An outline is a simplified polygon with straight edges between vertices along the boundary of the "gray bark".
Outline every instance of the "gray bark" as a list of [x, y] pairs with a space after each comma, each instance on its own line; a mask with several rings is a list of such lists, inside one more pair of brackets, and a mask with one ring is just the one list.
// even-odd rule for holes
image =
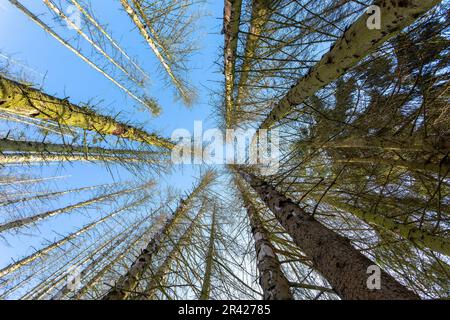
[[341, 236], [324, 226], [290, 199], [279, 192], [269, 184], [252, 174], [239, 169], [240, 175], [248, 182], [274, 214], [279, 222], [283, 226], [299, 247], [311, 260], [315, 269], [327, 279], [336, 293], [344, 299], [362, 299], [389, 300], [420, 299], [417, 295], [406, 288], [395, 280], [392, 276], [381, 270], [381, 289], [368, 289], [367, 282], [369, 276], [367, 272], [369, 267], [375, 264], [352, 246], [348, 239]]

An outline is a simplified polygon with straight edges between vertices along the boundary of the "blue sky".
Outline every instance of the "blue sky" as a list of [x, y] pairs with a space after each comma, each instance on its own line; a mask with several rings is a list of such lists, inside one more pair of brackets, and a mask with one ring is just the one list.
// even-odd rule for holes
[[[223, 38], [221, 34], [223, 7], [223, 2], [214, 0], [204, 3], [202, 17], [198, 23], [199, 27], [195, 35], [201, 49], [192, 56], [189, 78], [198, 89], [198, 100], [190, 110], [174, 99], [172, 88], [165, 86], [159, 64], [124, 11], [120, 7], [120, 2], [112, 0], [100, 0], [92, 1], [96, 18], [103, 24], [107, 23], [112, 34], [131, 56], [136, 58], [152, 78], [149, 93], [157, 98], [163, 110], [161, 116], [153, 119], [147, 111], [141, 112], [135, 107], [135, 103], [103, 76], [85, 63], [44, 31], [6, 0], [0, 0], [0, 53], [11, 57], [17, 62], [26, 66], [27, 76], [43, 87], [46, 92], [61, 97], [68, 97], [73, 102], [102, 101], [99, 109], [110, 115], [121, 111], [123, 118], [139, 123], [144, 123], [147, 131], [156, 131], [165, 136], [170, 137], [172, 131], [178, 128], [184, 128], [192, 132], [194, 121], [203, 121], [204, 130], [216, 126], [212, 117], [215, 108], [209, 103], [211, 90], [218, 91], [222, 75], [216, 61], [220, 59]], [[57, 236], [51, 234], [68, 232], [74, 230], [85, 222], [83, 218], [58, 218], [51, 222], [39, 224], [39, 229], [29, 230], [34, 236], [7, 236], [5, 241], [0, 238], [0, 268], [9, 262], [11, 258], [17, 258], [34, 250], [30, 246], [39, 246], [43, 239], [50, 239]], [[20, 169], [25, 173], [36, 176], [70, 175], [67, 179], [52, 183], [52, 189], [65, 189], [98, 184], [113, 181], [110, 173], [99, 165], [74, 163], [66, 166], [51, 166], [47, 168], [31, 167]], [[194, 176], [198, 175], [199, 167], [184, 166], [169, 176], [162, 178], [162, 184], [185, 190], [192, 185]], [[23, 0], [22, 3], [36, 13], [49, 13], [40, 1], [32, 0]], [[133, 179], [128, 172], [118, 168], [117, 173], [122, 180]], [[59, 206], [79, 199], [71, 198], [54, 205]]]

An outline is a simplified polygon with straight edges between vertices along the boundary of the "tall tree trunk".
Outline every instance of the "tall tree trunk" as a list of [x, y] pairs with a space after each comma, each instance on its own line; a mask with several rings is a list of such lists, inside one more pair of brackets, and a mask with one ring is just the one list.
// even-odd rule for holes
[[423, 152], [426, 145], [414, 143], [414, 141], [408, 142], [403, 142], [391, 141], [386, 139], [375, 137], [368, 137], [352, 136], [347, 138], [334, 140], [322, 144], [319, 142], [312, 145], [317, 148], [330, 149], [372, 149], [389, 151], [418, 152]]
[[[268, 21], [270, 16], [273, 12], [274, 6], [280, 0], [252, 0], [252, 11], [250, 27], [247, 35], [244, 53], [244, 56], [240, 72], [236, 102], [236, 109], [240, 108], [240, 103], [245, 97], [246, 88], [250, 70], [251, 72], [252, 63], [255, 56], [258, 43], [265, 26]], [[239, 110], [235, 111], [239, 113]]]
[[[111, 239], [101, 242], [100, 239], [96, 241], [86, 248], [85, 247], [85, 251], [89, 253], [85, 257], [81, 257], [77, 256], [71, 262], [70, 260], [71, 265], [65, 264], [58, 269], [48, 278], [43, 280], [37, 285], [30, 290], [23, 296], [19, 299], [24, 300], [38, 300], [43, 299], [50, 292], [60, 285], [61, 283], [66, 282], [69, 273], [75, 270], [89, 261], [95, 261], [94, 257], [109, 245], [112, 245], [112, 242], [117, 239], [119, 235], [118, 235]], [[100, 244], [97, 248], [96, 246]], [[89, 252], [92, 248], [93, 250]], [[71, 285], [66, 285], [69, 287]]]
[[108, 186], [106, 185], [99, 185], [95, 186], [85, 187], [73, 189], [49, 193], [44, 193], [32, 196], [25, 197], [13, 199], [9, 199], [0, 202], [0, 207], [7, 206], [15, 204], [37, 200], [47, 199], [57, 197], [68, 194], [73, 193], [77, 193], [83, 191], [92, 190], [98, 188]]
[[422, 248], [425, 247], [437, 252], [450, 256], [450, 240], [443, 237], [437, 236], [425, 230], [420, 229], [411, 224], [404, 224], [392, 218], [386, 217], [380, 214], [376, 214], [372, 212], [364, 211], [358, 208], [340, 201], [337, 197], [325, 196], [324, 201], [330, 205], [350, 213], [361, 219], [367, 223], [376, 225], [382, 228], [390, 231], [396, 234]]
[[31, 117], [23, 115], [15, 114], [8, 112], [4, 109], [1, 109], [0, 114], [0, 119], [7, 121], [15, 122], [27, 125], [28, 126], [33, 126], [40, 129], [44, 132], [49, 132], [54, 133], [58, 135], [67, 135], [73, 137], [75, 136], [74, 132], [68, 128], [63, 126], [59, 126], [59, 125], [55, 123], [49, 122], [39, 119], [35, 119]]
[[227, 128], [232, 128], [234, 121], [232, 115], [234, 111], [234, 92], [235, 70], [236, 55], [238, 43], [238, 37], [242, 4], [242, 0], [225, 0], [224, 7], [224, 13], [223, 32], [225, 37], [224, 54], [225, 91], [225, 122]]
[[117, 121], [111, 117], [99, 115], [90, 108], [77, 106], [71, 103], [66, 99], [60, 99], [44, 93], [27, 85], [8, 79], [0, 75], [0, 109], [4, 109], [11, 113], [25, 115], [34, 118], [54, 121], [60, 124], [76, 127], [95, 132], [102, 135], [112, 135], [168, 149], [172, 149], [175, 146], [170, 141], [159, 136]]
[[260, 128], [265, 129], [269, 128], [285, 117], [292, 111], [295, 106], [299, 105], [319, 90], [346, 73], [348, 69], [354, 66], [364, 58], [373, 52], [389, 39], [396, 35], [404, 28], [410, 25], [434, 6], [441, 2], [440, 0], [375, 0], [373, 4], [379, 6], [381, 10], [381, 29], [376, 29], [370, 30], [367, 25], [369, 16], [365, 14], [358, 19], [346, 30], [342, 36], [310, 71], [306, 76], [298, 80], [297, 84], [293, 86], [271, 111], [261, 125]]
[[75, 155], [77, 154], [99, 156], [103, 155], [112, 156], [125, 155], [134, 157], [143, 156], [169, 155], [169, 153], [165, 152], [144, 151], [121, 149], [108, 149], [100, 147], [79, 146], [68, 144], [60, 144], [40, 142], [5, 139], [0, 139], [0, 152], [37, 153], [55, 153], [67, 155]]
[[209, 172], [204, 175], [199, 183], [189, 195], [186, 199], [181, 201], [173, 216], [167, 220], [163, 227], [152, 239], [130, 267], [127, 273], [119, 278], [114, 287], [113, 286], [103, 300], [126, 300], [132, 292], [136, 289], [143, 275], [152, 265], [153, 258], [159, 251], [163, 240], [170, 236], [174, 226], [178, 224], [180, 220], [184, 219], [186, 215], [191, 207], [194, 200], [213, 180], [213, 179]]
[[138, 13], [127, 0], [120, 0], [122, 5], [124, 9], [132, 20], [140, 32], [142, 36], [146, 41], [157, 58], [163, 67], [177, 90], [185, 103], [189, 105], [190, 95], [185, 89], [183, 84], [177, 77], [173, 71], [172, 68], [161, 53], [156, 42], [150, 35], [147, 30], [146, 26], [140, 18], [143, 18], [145, 22], [145, 15], [142, 17], [139, 17]]
[[34, 261], [35, 260], [44, 256], [51, 252], [53, 250], [67, 243], [83, 234], [92, 229], [98, 225], [122, 212], [139, 205], [148, 200], [149, 196], [146, 196], [113, 212], [106, 216], [83, 227], [77, 231], [72, 233], [61, 239], [37, 251], [33, 254], [18, 261], [0, 270], [0, 278]]
[[[34, 300], [43, 299], [46, 295], [57, 287], [63, 282], [65, 282], [70, 272], [77, 270], [88, 262], [92, 262], [96, 260], [95, 256], [101, 252], [105, 248], [114, 246], [113, 241], [117, 241], [123, 235], [121, 234], [116, 234], [112, 237], [107, 234], [103, 234], [92, 242], [90, 245], [84, 248], [83, 252], [66, 263], [63, 263], [56, 271], [52, 272], [51, 276], [43, 280], [21, 297], [21, 300]], [[131, 226], [124, 230], [126, 231], [131, 230]], [[86, 252], [86, 256], [82, 254]], [[51, 269], [51, 265], [47, 270]]]
[[121, 84], [113, 77], [84, 55], [77, 49], [68, 42], [61, 37], [50, 27], [46, 24], [37, 16], [30, 11], [17, 0], [8, 0], [26, 15], [39, 26], [53, 37], [85, 62], [94, 69], [100, 73], [122, 90], [132, 98], [144, 106], [148, 106], [147, 103], [140, 98], [123, 85]]
[[29, 184], [38, 183], [60, 179], [65, 179], [69, 176], [55, 176], [53, 177], [37, 178], [23, 179], [19, 179], [13, 178], [15, 179], [7, 180], [5, 181], [4, 177], [0, 177], [0, 185], [17, 184]]
[[212, 215], [210, 235], [208, 249], [206, 259], [206, 264], [202, 287], [199, 297], [199, 300], [210, 300], [211, 284], [211, 279], [214, 261], [215, 248], [216, 232], [216, 209], [214, 206]]
[[137, 69], [141, 74], [143, 78], [148, 79], [149, 77], [145, 71], [132, 59], [130, 57], [113, 38], [109, 34], [95, 19], [80, 3], [78, 0], [70, 0], [76, 7], [86, 18], [93, 26], [95, 26], [112, 45], [114, 47]]
[[153, 27], [151, 22], [148, 18], [146, 14], [144, 9], [141, 4], [141, 0], [131, 0], [137, 12], [144, 22], [146, 27], [150, 33], [152, 38], [154, 39], [154, 43], [163, 51], [164, 56], [169, 62], [173, 62], [171, 53], [170, 53], [164, 45], [155, 29]]
[[136, 259], [130, 267], [127, 273], [119, 278], [114, 287], [112, 287], [108, 293], [102, 300], [126, 300], [134, 291], [138, 285], [143, 275], [152, 265], [153, 258], [160, 250], [162, 241], [169, 236], [172, 230], [181, 218], [182, 219], [187, 212], [187, 203], [185, 202], [180, 204], [173, 217], [169, 218], [157, 234], [153, 236], [151, 240]]
[[20, 154], [6, 154], [0, 155], [0, 165], [17, 165], [28, 164], [30, 165], [35, 164], [59, 162], [112, 162], [125, 165], [128, 164], [138, 164], [140, 163], [157, 164], [158, 162], [154, 160], [135, 157], [108, 156], [98, 155], [66, 155], [42, 153], [24, 153]]
[[169, 155], [169, 152], [146, 151], [141, 151], [122, 149], [107, 149], [99, 147], [76, 146], [65, 144], [58, 144], [38, 142], [0, 139], [0, 164], [10, 165], [23, 164], [32, 164], [56, 162], [88, 161], [89, 162], [113, 162], [124, 165], [133, 164], [164, 164], [165, 161], [163, 157]]
[[[117, 235], [112, 239], [102, 244], [90, 254], [73, 265], [67, 270], [73, 271], [87, 263], [88, 263], [81, 271], [79, 274], [80, 279], [84, 279], [106, 256], [112, 250], [119, 245], [125, 241], [128, 235], [123, 235], [122, 233]], [[68, 273], [64, 273], [57, 277], [52, 285], [39, 292], [39, 294], [32, 298], [33, 300], [42, 299], [48, 294], [51, 293], [49, 300], [61, 300], [75, 290], [67, 283], [57, 290], [56, 293], [52, 293], [54, 289], [58, 287], [62, 282], [67, 282]], [[101, 252], [105, 249], [105, 252]], [[97, 258], [95, 256], [98, 254]], [[130, 229], [125, 231], [132, 230]]]
[[377, 165], [377, 164], [389, 166], [393, 166], [407, 169], [408, 170], [415, 170], [432, 172], [436, 173], [440, 173], [444, 175], [450, 170], [450, 161], [446, 156], [441, 163], [436, 163], [421, 161], [414, 161], [399, 159], [388, 159], [380, 157], [363, 157], [359, 158], [355, 157], [353, 158], [335, 160], [337, 161], [335, 162], [348, 164], [367, 165]]
[[343, 196], [350, 197], [353, 199], [358, 198], [360, 203], [364, 203], [368, 205], [380, 202], [382, 198], [381, 204], [391, 207], [398, 208], [406, 207], [404, 210], [420, 208], [423, 209], [427, 209], [435, 211], [441, 210], [445, 212], [450, 210], [450, 204], [446, 204], [441, 201], [437, 198], [430, 198], [426, 199], [422, 196], [418, 194], [414, 194], [407, 196], [383, 195], [377, 194], [379, 193], [368, 191], [370, 192], [365, 191], [361, 194], [347, 190], [339, 190], [339, 191], [331, 193], [333, 197], [337, 199]]
[[[115, 258], [110, 261], [95, 274], [81, 289], [77, 291], [71, 299], [76, 300], [80, 299], [115, 265], [120, 261], [124, 259], [137, 244], [141, 241], [143, 236], [147, 233], [150, 232], [153, 226], [151, 226], [133, 237], [131, 241], [127, 244], [122, 252], [118, 254]], [[133, 224], [134, 228], [129, 229], [131, 233], [125, 232], [123, 236], [119, 239], [123, 243], [126, 239], [130, 239], [130, 236], [133, 236], [134, 231], [139, 228], [139, 225], [149, 218], [147, 216], [136, 224]], [[103, 253], [102, 258], [106, 258], [112, 254], [113, 254], [115, 249], [120, 245], [120, 241], [113, 246], [104, 254]]]
[[90, 37], [82, 31], [81, 26], [79, 26], [75, 23], [62, 11], [50, 0], [43, 0], [47, 7], [51, 10], [63, 20], [82, 37], [90, 44], [102, 55], [110, 62], [120, 70], [132, 81], [136, 84], [140, 86], [142, 85], [142, 81], [140, 81], [133, 76], [123, 65], [118, 62], [113, 58], [98, 44]]
[[380, 275], [381, 289], [369, 289], [367, 285], [369, 267], [376, 265], [353, 247], [349, 241], [321, 224], [295, 203], [279, 192], [269, 184], [250, 173], [238, 169], [239, 174], [247, 181], [271, 210], [279, 221], [302, 251], [312, 260], [314, 268], [326, 278], [336, 293], [344, 299], [420, 299], [417, 295], [407, 289], [388, 274], [382, 270]]
[[16, 220], [9, 222], [0, 225], [0, 233], [8, 230], [20, 228], [38, 221], [52, 217], [76, 209], [85, 207], [89, 205], [107, 200], [116, 198], [116, 197], [131, 193], [147, 188], [155, 184], [152, 182], [133, 188], [129, 189], [125, 189], [109, 194], [104, 195], [61, 208], [21, 219]]
[[255, 243], [255, 248], [257, 263], [257, 267], [260, 273], [259, 282], [263, 290], [263, 300], [290, 300], [294, 298], [290, 290], [290, 285], [288, 280], [282, 270], [281, 265], [275, 253], [275, 249], [270, 240], [269, 236], [260, 219], [258, 211], [250, 195], [243, 184], [236, 175], [235, 181], [241, 194], [247, 213]]
[[157, 290], [161, 285], [166, 277], [167, 271], [170, 266], [175, 259], [181, 254], [181, 249], [189, 244], [196, 226], [203, 215], [206, 209], [203, 204], [198, 213], [192, 220], [188, 228], [184, 232], [179, 239], [175, 244], [164, 260], [158, 268], [152, 275], [144, 292], [141, 298], [147, 300], [153, 300], [156, 296]]
[[[118, 234], [116, 234], [110, 239], [104, 242], [97, 248], [90, 253], [83, 259], [74, 264], [70, 268], [66, 268], [65, 272], [56, 277], [52, 284], [39, 292], [39, 293], [31, 298], [34, 300], [39, 299], [43, 299], [45, 295], [52, 292], [59, 285], [67, 280], [68, 273], [72, 270], [75, 270], [88, 263], [82, 270], [79, 275], [79, 279], [84, 279], [89, 273], [92, 270], [116, 248], [126, 241], [133, 232], [139, 229], [139, 225], [149, 218], [145, 217], [130, 225]], [[66, 282], [57, 292], [51, 295], [51, 300], [57, 300], [61, 299], [75, 290]]]

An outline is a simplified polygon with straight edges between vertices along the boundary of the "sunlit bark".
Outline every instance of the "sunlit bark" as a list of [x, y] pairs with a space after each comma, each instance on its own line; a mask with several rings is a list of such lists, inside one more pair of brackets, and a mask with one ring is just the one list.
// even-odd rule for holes
[[26, 115], [35, 118], [54, 121], [61, 124], [79, 128], [96, 132], [103, 135], [112, 135], [168, 149], [173, 149], [173, 144], [169, 141], [156, 135], [120, 122], [111, 117], [100, 115], [93, 110], [87, 107], [82, 107], [72, 104], [66, 99], [60, 99], [44, 93], [27, 85], [0, 76], [0, 109], [4, 109], [12, 113]]
[[381, 8], [381, 29], [370, 29], [367, 27], [368, 15], [364, 14], [351, 25], [347, 29], [341, 37], [321, 59], [309, 72], [306, 76], [298, 80], [297, 84], [293, 86], [270, 112], [259, 128], [269, 128], [285, 117], [292, 111], [294, 107], [301, 104], [319, 90], [346, 73], [347, 70], [355, 65], [385, 42], [397, 34], [404, 28], [408, 26], [441, 1], [437, 0], [377, 0], [373, 3]]

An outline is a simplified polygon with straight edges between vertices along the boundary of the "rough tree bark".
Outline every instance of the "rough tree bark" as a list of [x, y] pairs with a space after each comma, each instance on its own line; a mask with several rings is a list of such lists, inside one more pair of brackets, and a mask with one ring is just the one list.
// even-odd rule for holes
[[294, 202], [279, 192], [269, 184], [256, 176], [239, 168], [238, 172], [252, 187], [271, 210], [279, 222], [291, 236], [294, 241], [311, 260], [315, 269], [327, 279], [336, 293], [344, 299], [387, 299], [419, 299], [419, 297], [399, 283], [391, 276], [382, 270], [380, 275], [381, 289], [370, 290], [367, 285], [369, 267], [375, 264], [352, 246], [349, 240], [339, 235], [321, 224]]
[[224, 7], [224, 14], [223, 31], [225, 39], [224, 52], [224, 63], [225, 85], [225, 123], [227, 128], [231, 128], [233, 124], [233, 119], [232, 115], [234, 108], [234, 89], [235, 67], [236, 56], [238, 41], [238, 37], [242, 4], [242, 0], [225, 0]]
[[272, 244], [267, 233], [260, 219], [258, 211], [243, 184], [236, 175], [235, 180], [242, 197], [245, 207], [246, 207], [251, 229], [255, 243], [255, 247], [257, 263], [257, 267], [260, 273], [259, 283], [263, 290], [263, 300], [290, 300], [294, 298], [290, 290], [290, 285], [288, 280], [284, 274], [279, 261], [275, 253], [275, 249]]

